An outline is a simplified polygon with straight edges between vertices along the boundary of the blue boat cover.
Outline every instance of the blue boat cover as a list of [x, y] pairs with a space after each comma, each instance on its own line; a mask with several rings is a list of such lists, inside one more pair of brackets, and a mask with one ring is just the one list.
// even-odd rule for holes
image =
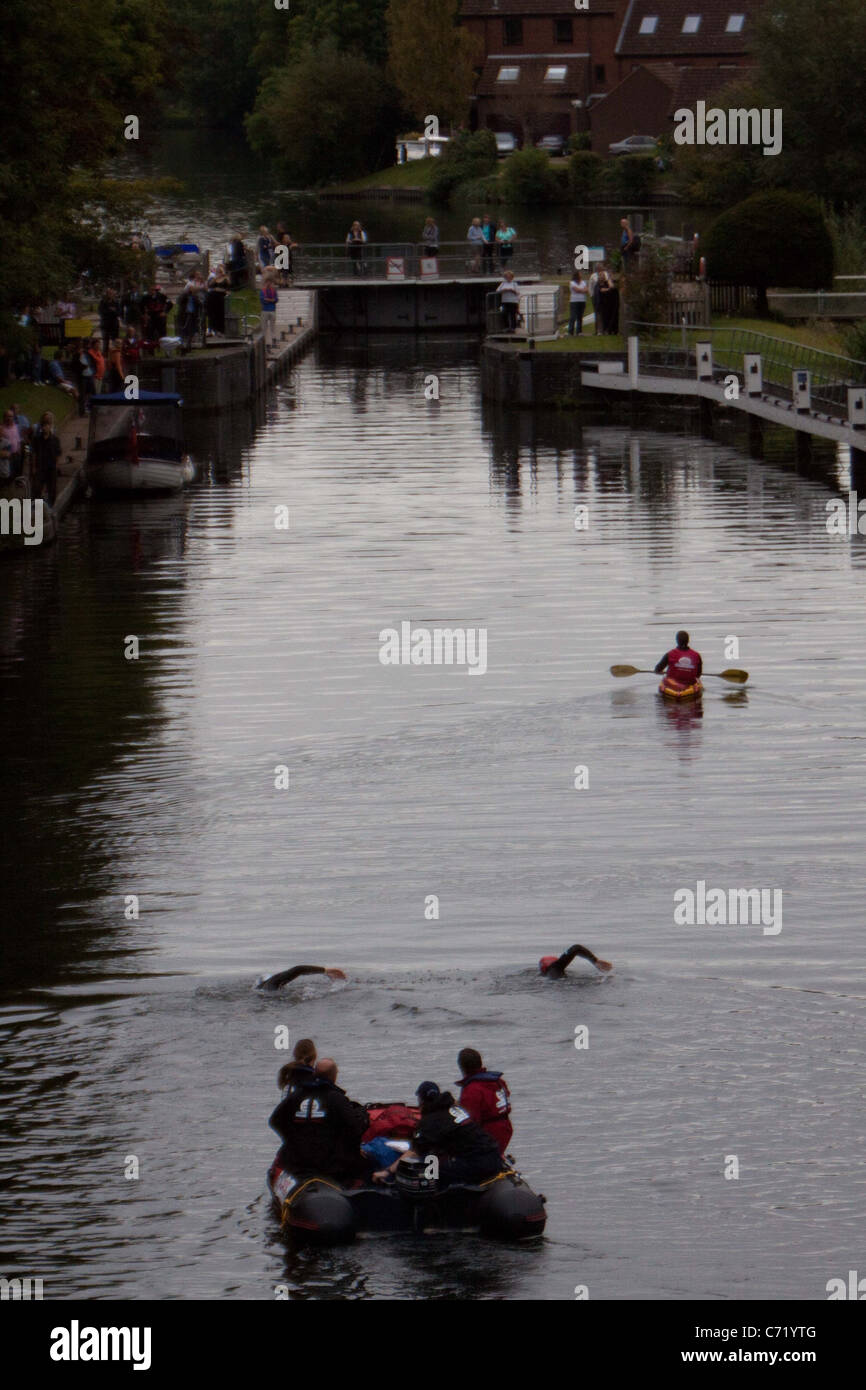
[[123, 392], [95, 395], [90, 398], [91, 409], [101, 407], [105, 405], [122, 405], [126, 406], [155, 404], [154, 405], [182, 404], [182, 397], [176, 393], [161, 393], [141, 390], [135, 398], [129, 399]]

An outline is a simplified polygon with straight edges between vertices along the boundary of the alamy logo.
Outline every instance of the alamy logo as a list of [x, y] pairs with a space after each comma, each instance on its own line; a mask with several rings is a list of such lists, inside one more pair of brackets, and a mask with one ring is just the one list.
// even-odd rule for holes
[[762, 925], [764, 935], [776, 935], [782, 930], [782, 890], [776, 889], [707, 888], [704, 880], [698, 880], [695, 890], [687, 888], [677, 889], [674, 894], [674, 921], [676, 925]]
[[42, 499], [16, 498], [0, 499], [0, 535], [23, 535], [25, 545], [40, 545], [44, 534], [43, 519], [44, 504]]
[[17, 1277], [9, 1278], [0, 1276], [0, 1301], [43, 1301], [43, 1281], [41, 1277], [32, 1278], [28, 1276], [24, 1278]]
[[866, 1278], [858, 1278], [858, 1270], [849, 1270], [847, 1285], [845, 1280], [840, 1277], [831, 1278], [825, 1286], [829, 1301], [849, 1300], [856, 1301], [866, 1301]]
[[79, 1320], [73, 1319], [69, 1327], [58, 1326], [52, 1329], [49, 1353], [53, 1361], [132, 1361], [134, 1370], [148, 1370], [151, 1365], [151, 1329], [147, 1327], [80, 1327]]
[[379, 660], [382, 665], [442, 665], [467, 666], [469, 675], [483, 675], [487, 668], [487, 630], [483, 628], [439, 628], [413, 627], [410, 621], [402, 621], [399, 632], [393, 628], [384, 629], [379, 634], [380, 649]]
[[679, 108], [674, 114], [674, 142], [680, 145], [762, 145], [764, 156], [777, 156], [782, 150], [782, 109], [734, 108], [727, 111], [720, 108], [707, 108], [705, 101], [696, 101], [695, 109]]

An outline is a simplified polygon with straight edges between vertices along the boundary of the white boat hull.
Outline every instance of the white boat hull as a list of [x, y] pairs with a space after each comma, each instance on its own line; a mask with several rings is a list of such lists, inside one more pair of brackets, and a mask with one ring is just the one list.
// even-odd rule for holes
[[88, 484], [96, 490], [119, 492], [178, 492], [195, 477], [192, 463], [144, 457], [137, 464], [127, 460], [115, 460], [88, 463], [85, 471]]

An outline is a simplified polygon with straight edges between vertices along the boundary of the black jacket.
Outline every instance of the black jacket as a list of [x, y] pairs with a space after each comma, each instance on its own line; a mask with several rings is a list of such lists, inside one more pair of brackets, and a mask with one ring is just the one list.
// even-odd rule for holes
[[280, 1157], [285, 1167], [296, 1177], [317, 1174], [348, 1178], [361, 1167], [360, 1140], [369, 1124], [369, 1117], [365, 1107], [349, 1099], [340, 1087], [319, 1077], [301, 1077], [271, 1115], [269, 1123], [283, 1141]]
[[413, 1137], [413, 1145], [417, 1153], [423, 1157], [432, 1154], [438, 1157], [471, 1160], [500, 1159], [499, 1148], [495, 1140], [470, 1118], [467, 1112], [459, 1106], [450, 1092], [441, 1092], [423, 1112]]

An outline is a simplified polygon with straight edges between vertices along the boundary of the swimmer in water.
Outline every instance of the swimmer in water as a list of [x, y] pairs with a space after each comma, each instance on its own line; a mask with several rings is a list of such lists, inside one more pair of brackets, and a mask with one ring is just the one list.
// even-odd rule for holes
[[597, 957], [587, 948], [581, 945], [573, 945], [559, 957], [549, 956], [542, 957], [539, 962], [539, 972], [547, 978], [560, 979], [564, 977], [568, 967], [575, 957], [579, 956], [591, 962], [601, 972], [608, 972], [613, 968], [611, 963]]
[[339, 969], [308, 965], [300, 965], [258, 981], [256, 988], [270, 992], [278, 990], [296, 978], [303, 975], [323, 974], [332, 980], [346, 980], [346, 975]]

